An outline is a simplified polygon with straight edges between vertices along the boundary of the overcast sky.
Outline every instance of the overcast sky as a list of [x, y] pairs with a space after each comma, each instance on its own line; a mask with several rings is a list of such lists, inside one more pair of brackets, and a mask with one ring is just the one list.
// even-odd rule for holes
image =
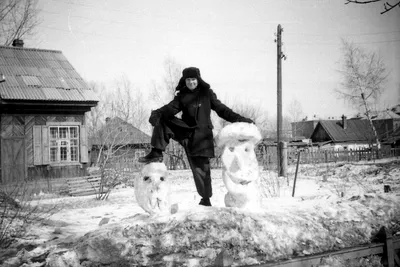
[[333, 90], [340, 86], [340, 77], [337, 71], [340, 67], [338, 63], [341, 58], [341, 37], [358, 44], [367, 50], [379, 52], [391, 73], [385, 94], [379, 103], [384, 108], [400, 103], [400, 7], [382, 15], [383, 3], [364, 5], [345, 4], [344, 0], [154, 0], [39, 0], [42, 22], [34, 38], [25, 40], [25, 47], [61, 50], [85, 80], [108, 83], [124, 74], [143, 91], [152, 89], [152, 81], [159, 81], [163, 73], [163, 62], [169, 56], [184, 66], [195, 66], [200, 68], [203, 79], [211, 85], [221, 100], [245, 102], [260, 105], [272, 115], [276, 114], [277, 90], [276, 51], [275, 34], [279, 23], [283, 28], [283, 51], [288, 58], [283, 63], [283, 111], [287, 110], [291, 101], [295, 99], [300, 102], [306, 115], [311, 116], [315, 114], [321, 117], [348, 115], [353, 115], [357, 112], [341, 100], [336, 99]]

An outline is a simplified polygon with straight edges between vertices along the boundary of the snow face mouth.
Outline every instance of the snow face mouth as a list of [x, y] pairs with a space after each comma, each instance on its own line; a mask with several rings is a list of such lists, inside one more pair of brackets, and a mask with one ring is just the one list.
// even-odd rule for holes
[[252, 181], [242, 181], [238, 184], [245, 185], [246, 185], [250, 183]]

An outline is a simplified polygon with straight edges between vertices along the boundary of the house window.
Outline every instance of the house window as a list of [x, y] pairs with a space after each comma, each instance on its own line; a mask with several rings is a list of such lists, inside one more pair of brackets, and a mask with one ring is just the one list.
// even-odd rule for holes
[[145, 151], [143, 150], [135, 150], [135, 157], [134, 155], [136, 161], [138, 159], [141, 157], [145, 156]]
[[50, 163], [59, 163], [78, 162], [79, 156], [79, 130], [78, 126], [49, 126], [49, 133]]

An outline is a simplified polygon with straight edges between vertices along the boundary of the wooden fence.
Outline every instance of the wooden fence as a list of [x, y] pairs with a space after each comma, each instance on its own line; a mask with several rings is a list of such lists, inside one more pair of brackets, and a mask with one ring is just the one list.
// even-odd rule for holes
[[[241, 266], [244, 267], [273, 267], [277, 266], [284, 267], [310, 267], [315, 266], [320, 263], [322, 258], [333, 256], [338, 257], [344, 260], [354, 259], [371, 256], [372, 255], [378, 255], [382, 257], [381, 261], [384, 266], [391, 267], [400, 266], [399, 252], [400, 248], [400, 238], [394, 238], [388, 230], [384, 227], [382, 227], [374, 239], [376, 242], [369, 244], [355, 247], [347, 248], [341, 250], [294, 258], [289, 260], [265, 263], [264, 264]], [[214, 266], [222, 267], [231, 266], [233, 261], [231, 256], [223, 250], [217, 257]]]
[[[329, 150], [307, 151], [301, 151], [300, 164], [311, 164], [335, 162], [348, 162], [369, 161], [373, 161], [377, 159], [396, 157], [400, 157], [400, 148], [388, 148], [390, 149], [375, 150], [367, 149], [351, 150], [337, 151]], [[126, 172], [137, 172], [142, 166], [142, 164], [138, 163], [136, 158], [123, 156], [119, 156], [114, 158], [106, 167]], [[257, 158], [260, 166], [272, 170], [277, 168], [277, 156], [276, 147], [271, 147], [273, 148], [256, 151]], [[185, 164], [182, 164], [182, 161], [179, 161], [168, 159], [174, 155], [165, 155], [164, 161], [170, 170], [186, 169], [190, 168], [185, 155]], [[288, 164], [296, 164], [298, 151], [289, 147], [287, 155], [288, 157]], [[220, 155], [215, 156], [217, 157], [211, 159], [210, 162], [211, 168], [221, 168], [222, 166]], [[170, 163], [174, 161], [174, 165]]]
[[[400, 148], [391, 148], [393, 149], [380, 150], [362, 149], [354, 150], [334, 151], [330, 150], [310, 151], [301, 152], [300, 163], [303, 164], [319, 163], [340, 162], [348, 162], [369, 161], [373, 161], [379, 159], [396, 157], [400, 157]], [[297, 159], [297, 151], [292, 151], [288, 153], [288, 164], [294, 164]]]

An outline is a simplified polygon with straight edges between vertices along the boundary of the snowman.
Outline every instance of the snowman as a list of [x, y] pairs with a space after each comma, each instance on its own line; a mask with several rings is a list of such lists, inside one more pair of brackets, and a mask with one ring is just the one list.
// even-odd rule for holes
[[259, 167], [254, 149], [256, 144], [261, 140], [261, 135], [257, 127], [253, 124], [241, 122], [226, 125], [220, 132], [217, 137], [217, 145], [221, 147], [223, 152], [221, 157], [223, 166], [222, 171], [223, 181], [228, 191], [224, 199], [226, 207], [234, 207], [246, 209], [259, 209], [261, 200]]
[[171, 208], [169, 197], [169, 186], [168, 181], [169, 175], [166, 167], [164, 163], [157, 162], [155, 163], [151, 163], [144, 165], [139, 176], [135, 178], [134, 189], [135, 187], [135, 196], [139, 206], [151, 215], [162, 214], [167, 214], [171, 212], [170, 208]]

